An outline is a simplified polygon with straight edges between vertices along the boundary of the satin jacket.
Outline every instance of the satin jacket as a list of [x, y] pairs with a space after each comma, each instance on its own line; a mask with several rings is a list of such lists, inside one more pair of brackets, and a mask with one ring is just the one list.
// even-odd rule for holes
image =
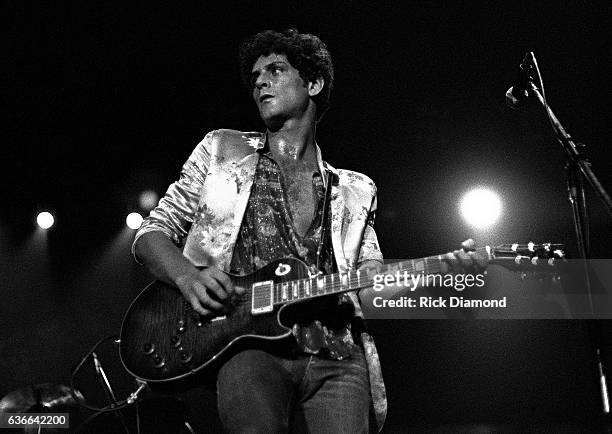
[[[207, 134], [197, 146], [183, 166], [179, 180], [170, 185], [165, 195], [145, 220], [136, 234], [132, 248], [132, 253], [139, 237], [150, 231], [161, 231], [182, 248], [183, 254], [196, 266], [212, 265], [229, 272], [232, 255], [249, 198], [259, 155], [256, 151], [263, 148], [265, 143], [265, 134], [257, 132], [243, 132], [232, 130], [216, 130]], [[320, 150], [317, 145], [317, 157], [319, 169], [325, 181], [327, 171], [331, 171], [337, 181], [332, 183], [330, 208], [331, 214], [331, 236], [334, 253], [339, 273], [358, 268], [361, 263], [368, 260], [382, 261], [382, 256], [372, 224], [376, 206], [376, 188], [372, 180], [357, 172], [333, 168], [322, 160]], [[372, 337], [366, 333], [362, 333], [361, 338], [364, 347], [368, 368], [374, 413], [379, 431], [386, 417], [387, 401], [377, 352]], [[350, 292], [358, 316], [363, 316], [356, 294]]]

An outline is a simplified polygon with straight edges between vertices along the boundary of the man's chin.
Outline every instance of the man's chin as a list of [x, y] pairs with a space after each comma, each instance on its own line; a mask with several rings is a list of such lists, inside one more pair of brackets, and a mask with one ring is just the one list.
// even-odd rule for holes
[[286, 119], [282, 116], [277, 115], [275, 116], [264, 116], [262, 115], [261, 117], [268, 130], [272, 131], [276, 131], [280, 129], [283, 125]]

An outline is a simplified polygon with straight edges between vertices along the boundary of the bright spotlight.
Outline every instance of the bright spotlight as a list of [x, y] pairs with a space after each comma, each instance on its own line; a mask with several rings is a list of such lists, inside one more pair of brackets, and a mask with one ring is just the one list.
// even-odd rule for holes
[[129, 228], [134, 230], [139, 229], [143, 221], [143, 217], [138, 213], [134, 212], [129, 214], [126, 218], [126, 223]]
[[483, 188], [478, 188], [467, 193], [463, 198], [460, 205], [461, 212], [465, 220], [471, 225], [479, 229], [483, 229], [488, 227], [497, 221], [501, 212], [501, 202], [497, 194], [490, 190]]
[[139, 197], [139, 204], [142, 209], [149, 211], [154, 208], [157, 204], [159, 199], [158, 195], [155, 191], [151, 190], [146, 190], [141, 193]]
[[36, 221], [40, 228], [44, 229], [48, 229], [53, 226], [54, 222], [54, 218], [52, 214], [48, 212], [45, 211], [38, 214]]

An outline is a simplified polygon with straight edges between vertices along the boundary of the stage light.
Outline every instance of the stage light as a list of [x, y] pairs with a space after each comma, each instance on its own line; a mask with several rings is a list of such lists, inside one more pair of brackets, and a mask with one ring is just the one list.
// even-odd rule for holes
[[467, 193], [463, 198], [460, 205], [461, 213], [468, 224], [480, 229], [487, 228], [497, 221], [501, 212], [501, 202], [497, 194], [492, 191], [485, 188], [478, 188]]
[[151, 190], [146, 190], [141, 193], [139, 197], [139, 203], [140, 207], [144, 210], [149, 211], [154, 208], [157, 204], [159, 199], [158, 195], [155, 191]]
[[139, 228], [140, 228], [141, 224], [142, 224], [143, 218], [139, 213], [134, 212], [129, 214], [126, 218], [126, 223], [129, 228], [135, 230]]
[[52, 214], [46, 211], [44, 212], [39, 213], [36, 220], [39, 227], [46, 230], [53, 226], [54, 222], [54, 218]]

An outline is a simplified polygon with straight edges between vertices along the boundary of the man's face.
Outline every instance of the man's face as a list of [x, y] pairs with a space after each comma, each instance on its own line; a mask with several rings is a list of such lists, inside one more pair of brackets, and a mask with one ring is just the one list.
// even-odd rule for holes
[[260, 56], [253, 66], [251, 76], [253, 88], [252, 95], [261, 117], [268, 126], [274, 123], [281, 123], [293, 117], [300, 117], [307, 109], [310, 97], [308, 89], [298, 70], [291, 65], [284, 54], [271, 54], [267, 56]]

